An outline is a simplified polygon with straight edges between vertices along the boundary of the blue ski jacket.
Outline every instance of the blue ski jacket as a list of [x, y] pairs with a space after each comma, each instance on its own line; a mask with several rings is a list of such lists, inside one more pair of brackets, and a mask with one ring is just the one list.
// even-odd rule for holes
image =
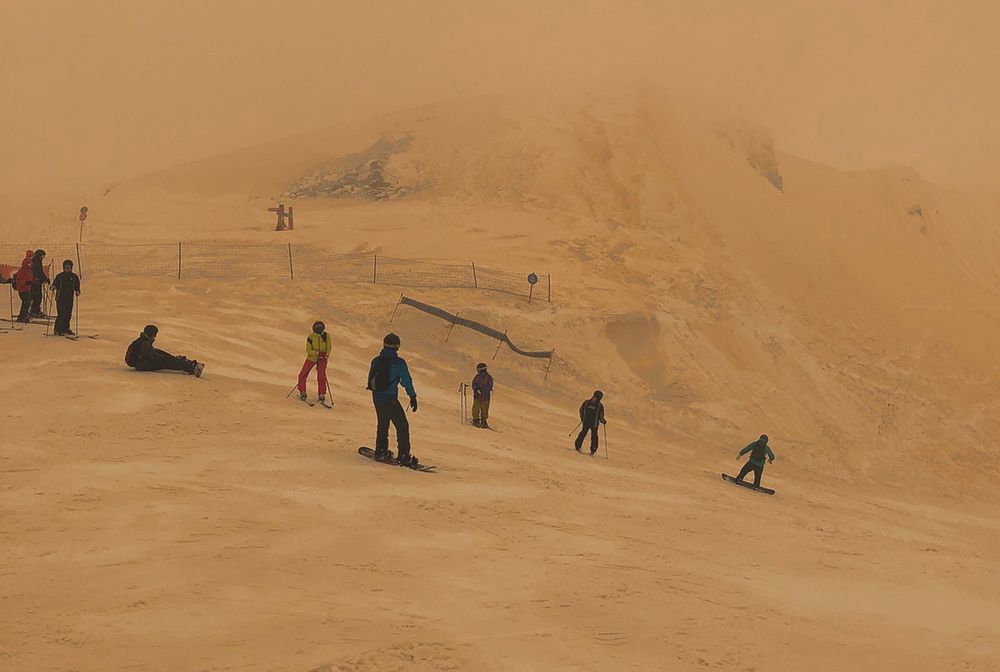
[[373, 402], [379, 403], [398, 399], [398, 386], [402, 385], [410, 398], [416, 397], [412, 379], [405, 360], [399, 356], [397, 351], [391, 348], [383, 348], [379, 356], [372, 360], [368, 376], [368, 389], [371, 389], [371, 383], [376, 371], [376, 367], [383, 360], [389, 360], [386, 362], [390, 367], [390, 383], [388, 388], [378, 391], [372, 390]]

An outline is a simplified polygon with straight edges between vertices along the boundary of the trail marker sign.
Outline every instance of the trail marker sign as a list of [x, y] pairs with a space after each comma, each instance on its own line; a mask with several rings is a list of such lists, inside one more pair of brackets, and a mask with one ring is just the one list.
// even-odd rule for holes
[[294, 230], [293, 207], [289, 206], [286, 211], [284, 203], [279, 203], [276, 208], [269, 208], [268, 211], [271, 212], [276, 213], [276, 224], [275, 231]]

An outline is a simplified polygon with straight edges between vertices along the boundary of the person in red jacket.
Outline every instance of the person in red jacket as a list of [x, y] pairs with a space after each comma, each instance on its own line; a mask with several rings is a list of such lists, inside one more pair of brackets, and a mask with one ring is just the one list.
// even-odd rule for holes
[[13, 276], [13, 282], [14, 288], [18, 293], [21, 303], [20, 311], [16, 321], [23, 323], [28, 322], [31, 302], [32, 274], [31, 266], [34, 252], [31, 250], [27, 250], [23, 261], [20, 268]]

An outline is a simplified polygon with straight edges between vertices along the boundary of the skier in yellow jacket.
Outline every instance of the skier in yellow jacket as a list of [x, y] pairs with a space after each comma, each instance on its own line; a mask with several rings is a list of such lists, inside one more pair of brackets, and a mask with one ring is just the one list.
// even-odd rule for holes
[[307, 389], [306, 382], [310, 373], [314, 366], [317, 370], [318, 386], [318, 402], [327, 408], [331, 407], [325, 400], [327, 389], [327, 377], [326, 373], [328, 358], [331, 351], [331, 337], [326, 333], [325, 324], [321, 321], [317, 321], [313, 325], [311, 334], [306, 339], [306, 359], [300, 372], [298, 381], [299, 399], [308, 403]]

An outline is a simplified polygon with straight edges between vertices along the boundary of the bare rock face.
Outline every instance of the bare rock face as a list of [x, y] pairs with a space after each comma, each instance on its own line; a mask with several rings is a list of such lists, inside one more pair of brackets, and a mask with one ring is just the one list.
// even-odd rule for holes
[[783, 179], [779, 172], [774, 150], [773, 143], [755, 145], [750, 148], [747, 155], [747, 161], [759, 174], [770, 182], [778, 191], [783, 191]]
[[745, 127], [730, 131], [721, 131], [718, 136], [732, 148], [744, 155], [749, 165], [775, 188], [783, 192], [783, 179], [780, 173], [775, 153], [774, 144], [770, 136], [762, 130]]
[[412, 144], [412, 136], [404, 135], [396, 138], [382, 137], [364, 151], [342, 157], [317, 168], [308, 176], [298, 179], [282, 196], [289, 198], [345, 198], [372, 201], [386, 201], [402, 197], [419, 189], [421, 183], [413, 176], [417, 174], [403, 157]]

